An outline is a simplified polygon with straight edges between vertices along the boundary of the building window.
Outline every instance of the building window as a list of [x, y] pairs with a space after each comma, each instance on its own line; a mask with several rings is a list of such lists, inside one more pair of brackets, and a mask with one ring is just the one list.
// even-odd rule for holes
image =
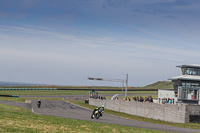
[[182, 70], [182, 74], [185, 75], [186, 75], [186, 68], [181, 68]]
[[186, 83], [182, 82], [182, 87], [186, 87]]
[[183, 82], [181, 83], [182, 87], [200, 87], [200, 83], [190, 82]]
[[193, 74], [196, 75], [198, 75], [198, 69], [194, 69], [194, 70]]
[[183, 99], [187, 99], [187, 90], [185, 89], [183, 89]]
[[182, 68], [182, 74], [185, 75], [200, 75], [200, 69], [194, 68]]

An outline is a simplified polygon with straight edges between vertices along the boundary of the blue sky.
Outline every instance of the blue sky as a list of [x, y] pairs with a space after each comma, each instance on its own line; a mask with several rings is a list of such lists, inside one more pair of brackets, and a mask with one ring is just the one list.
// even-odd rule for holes
[[0, 0], [0, 59], [1, 63], [0, 68], [0, 81], [6, 81], [47, 84], [66, 85], [102, 85], [121, 86], [121, 83], [88, 81], [86, 77], [98, 77], [114, 79], [125, 79], [127, 73], [129, 76], [129, 86], [144, 86], [158, 81], [162, 81], [174, 76], [180, 75], [181, 71], [174, 66], [185, 64], [199, 64], [200, 51], [199, 38], [200, 30], [200, 0], [95, 0], [17, 0]]

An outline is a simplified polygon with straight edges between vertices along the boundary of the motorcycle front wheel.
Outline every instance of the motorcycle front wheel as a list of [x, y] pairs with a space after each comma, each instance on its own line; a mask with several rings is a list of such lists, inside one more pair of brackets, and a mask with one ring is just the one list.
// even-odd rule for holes
[[91, 119], [94, 119], [94, 114], [92, 114], [91, 117]]
[[96, 119], [99, 119], [100, 115], [100, 113], [96, 114]]

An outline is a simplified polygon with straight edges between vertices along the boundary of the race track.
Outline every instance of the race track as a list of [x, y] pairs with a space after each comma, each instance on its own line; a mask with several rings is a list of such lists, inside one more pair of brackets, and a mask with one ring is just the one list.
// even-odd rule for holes
[[185, 128], [173, 127], [155, 124], [143, 122], [127, 119], [114, 116], [110, 115], [104, 113], [102, 118], [101, 116], [100, 119], [91, 119], [90, 117], [92, 113], [92, 110], [87, 109], [70, 103], [65, 101], [47, 100], [40, 100], [42, 101], [41, 108], [37, 108], [37, 100], [32, 100], [31, 103], [20, 103], [4, 101], [0, 101], [0, 103], [7, 104], [11, 105], [18, 106], [30, 109], [35, 113], [45, 115], [55, 116], [68, 118], [72, 119], [76, 119], [89, 121], [101, 123], [117, 124], [120, 125], [135, 127], [144, 128], [150, 129], [167, 131], [174, 132], [196, 133], [199, 133], [200, 131], [200, 130], [190, 129]]

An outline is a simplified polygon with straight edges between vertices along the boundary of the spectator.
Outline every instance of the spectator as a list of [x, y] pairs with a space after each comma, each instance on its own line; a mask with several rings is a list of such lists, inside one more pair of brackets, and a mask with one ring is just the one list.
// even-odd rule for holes
[[136, 98], [137, 97], [134, 97], [134, 101], [137, 101]]
[[133, 101], [136, 101], [136, 99], [133, 95]]
[[131, 101], [131, 100], [128, 96], [128, 100]]
[[167, 99], [167, 104], [169, 101], [169, 96]]
[[147, 97], [145, 97], [144, 102], [148, 101], [147, 100]]
[[147, 101], [149, 101], [149, 95], [146, 100]]
[[172, 100], [170, 98], [168, 102], [170, 104], [172, 104]]
[[149, 97], [149, 102], [153, 102], [153, 99], [151, 95]]
[[136, 101], [139, 101], [139, 97], [137, 95]]
[[143, 102], [144, 100], [142, 96], [140, 96], [140, 102]]

